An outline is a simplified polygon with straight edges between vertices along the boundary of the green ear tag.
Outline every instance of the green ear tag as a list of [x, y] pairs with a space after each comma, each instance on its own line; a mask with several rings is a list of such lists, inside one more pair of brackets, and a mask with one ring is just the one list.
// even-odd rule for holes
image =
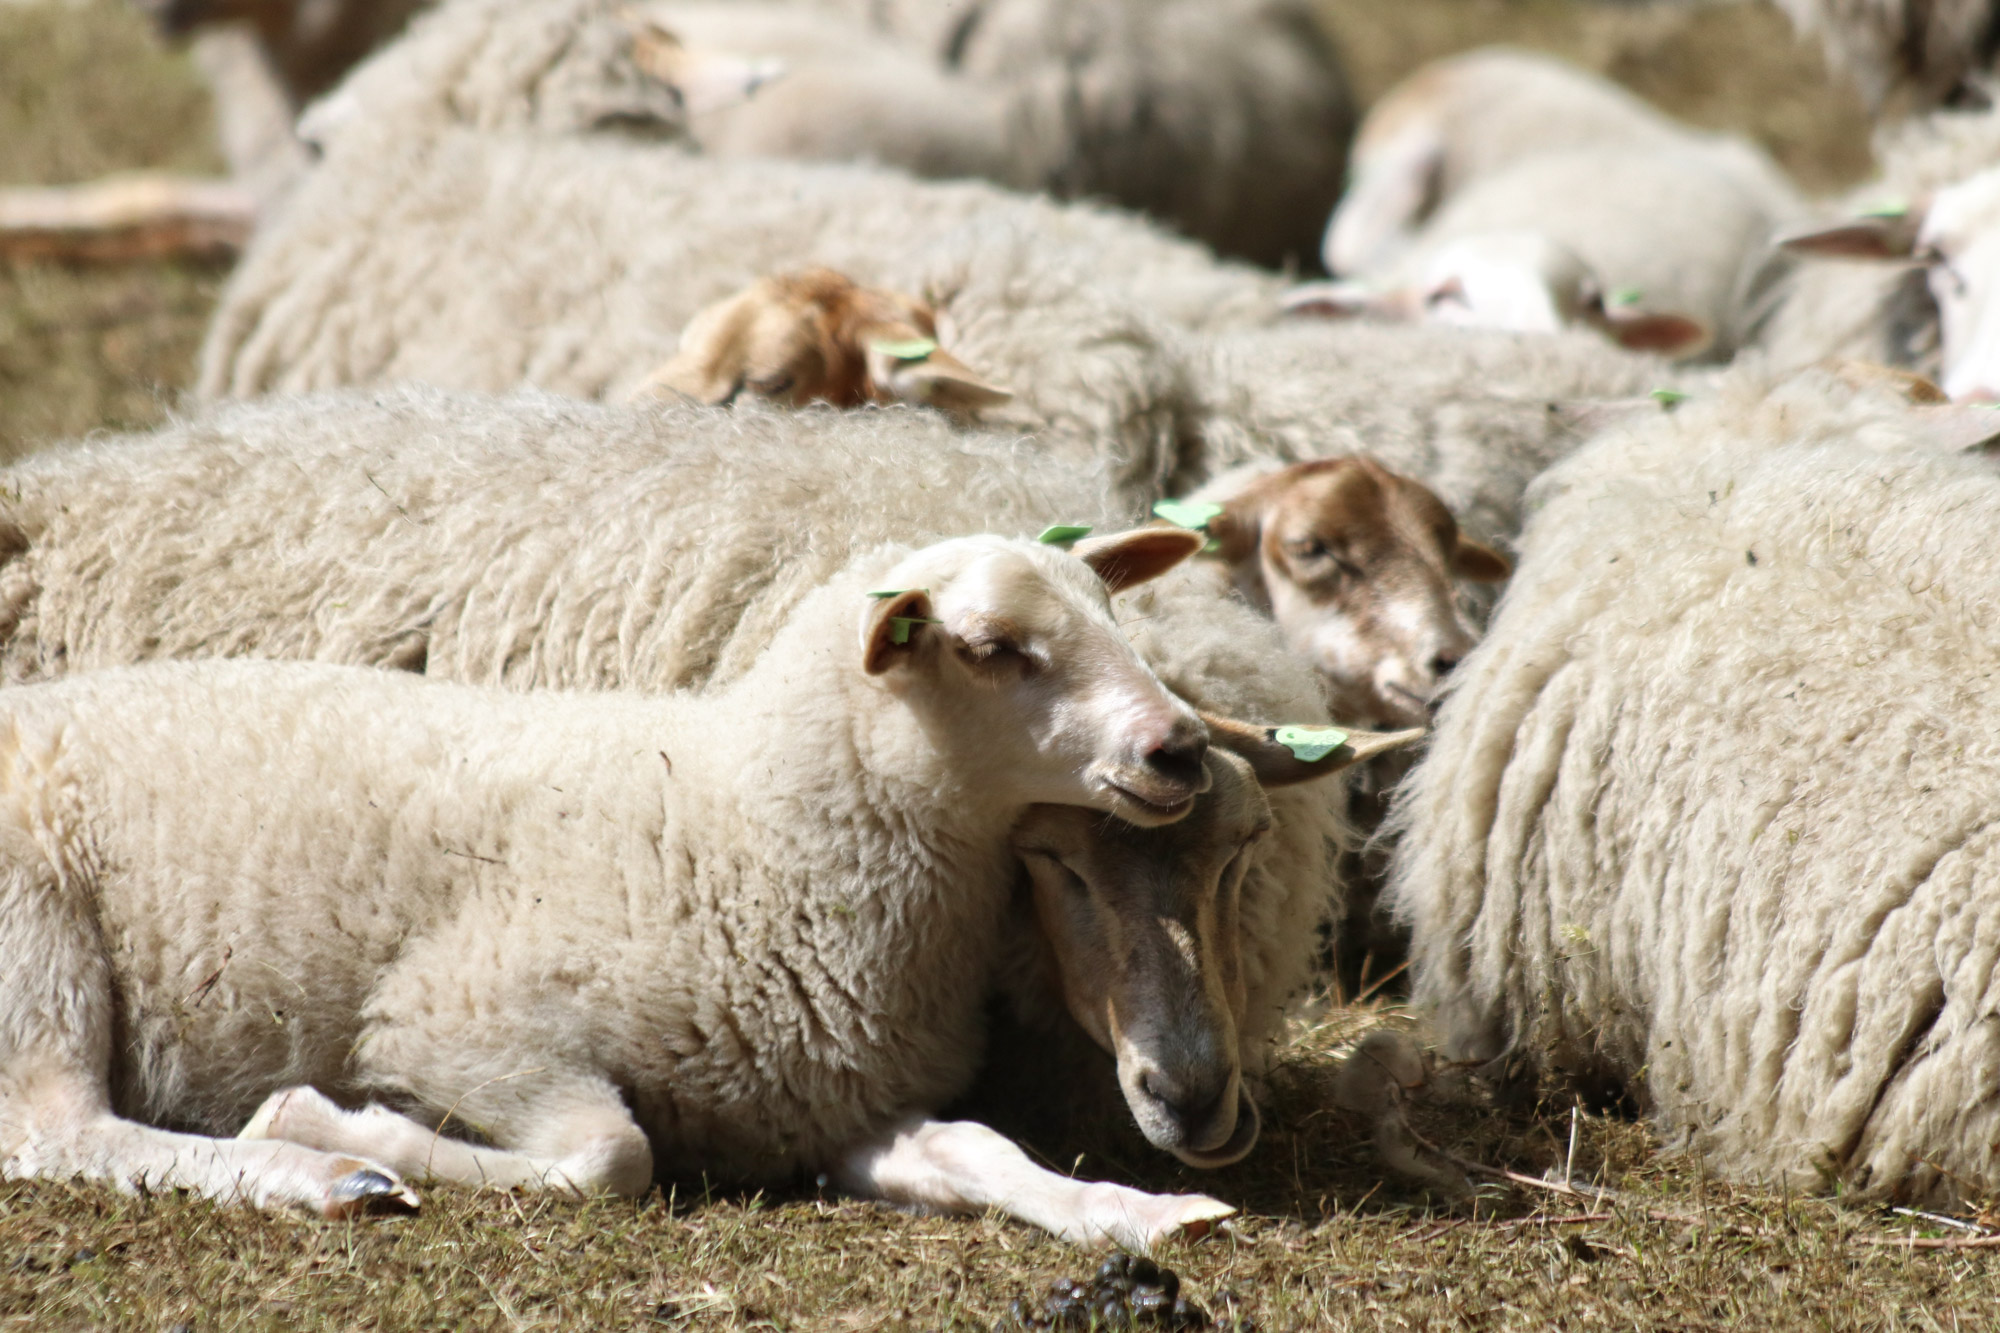
[[926, 338], [904, 340], [885, 340], [870, 342], [869, 348], [893, 359], [904, 362], [923, 362], [939, 349], [937, 341]]
[[871, 599], [882, 600], [892, 599], [912, 590], [904, 589], [868, 591], [865, 595]]
[[1162, 500], [1154, 504], [1152, 511], [1156, 516], [1177, 526], [1193, 530], [1205, 530], [1209, 522], [1223, 512], [1223, 506], [1216, 503], [1174, 500]]
[[1895, 200], [1888, 200], [1863, 210], [1859, 215], [1863, 218], [1889, 220], [1906, 217], [1910, 211], [1907, 202]]
[[1271, 734], [1276, 741], [1285, 746], [1301, 761], [1310, 763], [1319, 761], [1343, 746], [1349, 738], [1348, 732], [1331, 727], [1283, 726], [1274, 729]]
[[1690, 397], [1687, 393], [1673, 389], [1659, 388], [1651, 391], [1650, 396], [1665, 409], [1671, 410]]
[[924, 624], [938, 624], [943, 622], [932, 618], [918, 617], [890, 617], [890, 623], [892, 628], [891, 637], [892, 644], [903, 645], [908, 643], [913, 626]]
[[1614, 290], [1607, 296], [1607, 304], [1618, 307], [1635, 306], [1643, 299], [1643, 290], [1635, 286], [1625, 286]]
[[1091, 525], [1059, 525], [1048, 526], [1038, 536], [1036, 540], [1041, 543], [1062, 546], [1067, 546], [1090, 533], [1093, 529]]

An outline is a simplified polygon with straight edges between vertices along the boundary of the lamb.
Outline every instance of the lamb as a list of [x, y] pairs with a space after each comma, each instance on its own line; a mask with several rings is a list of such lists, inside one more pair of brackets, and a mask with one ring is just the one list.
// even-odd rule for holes
[[1609, 433], [1540, 481], [1517, 573], [1486, 638], [1456, 671], [1429, 752], [1399, 802], [1400, 845], [1391, 893], [1415, 933], [1414, 994], [1438, 1024], [1447, 1056], [1569, 1076], [1599, 1097], [1628, 1099], [1730, 1176], [1938, 1203], [2000, 1183], [1996, 1162], [1992, 839], [1986, 834], [2000, 762], [1993, 741], [1992, 537], [2000, 491], [1990, 460], [1939, 447], [1925, 413], [1816, 373], [1776, 386], [1745, 375], [1647, 425]]
[[[929, 413], [609, 408], [537, 395], [503, 399], [410, 390], [233, 405], [153, 436], [85, 443], [24, 460], [0, 482], [9, 559], [0, 567], [0, 668], [12, 682], [164, 657], [257, 656], [373, 664], [501, 687], [664, 690], [725, 685], [746, 671], [800, 599], [873, 544], [986, 527], [1033, 534], [1054, 518], [1089, 519], [1093, 479], [1037, 460], [1028, 446], [963, 435]], [[1211, 712], [1313, 725], [1328, 720], [1317, 681], [1266, 621], [1230, 596], [1226, 574], [1205, 564], [1135, 592], [1120, 609], [1137, 645], [1169, 685]], [[1271, 836], [1250, 863], [1241, 893], [1243, 1006], [1238, 1025], [1247, 1076], [1259, 1075], [1286, 1002], [1308, 976], [1319, 922], [1340, 905], [1333, 859], [1345, 839], [1336, 795], [1301, 789], [1270, 793]], [[1011, 998], [1039, 1023], [1061, 1014], [1018, 988]], [[1016, 970], [1030, 991], [1050, 974], [1030, 958]], [[1183, 840], [1172, 855], [1197, 861]]]
[[1914, 5], [1901, 0], [1777, 0], [1799, 32], [1818, 34], [1830, 63], [1848, 74], [1877, 111], [1898, 94], [1917, 107], [1935, 107], [1976, 91], [1977, 76], [1992, 69], [1999, 32], [1990, 0], [1947, 0], [1943, 3]]
[[[1781, 262], [1769, 246], [1774, 231], [1804, 215], [1804, 203], [1768, 156], [1746, 141], [1682, 127], [1614, 86], [1548, 59], [1501, 49], [1457, 57], [1422, 69], [1380, 103], [1364, 129], [1356, 183], [1327, 230], [1328, 267], [1363, 280], [1382, 305], [1411, 317], [1544, 329], [1572, 307], [1615, 329], [1601, 298], [1627, 290], [1656, 315], [1682, 315], [1710, 331], [1714, 353], [1724, 356], [1739, 344]], [[1691, 336], [1667, 344], [1649, 330], [1656, 350], [1697, 350]], [[1522, 236], [1545, 247], [1522, 255]]]
[[1787, 279], [1782, 298], [1759, 338], [1775, 366], [1794, 367], [1829, 358], [1857, 359], [1905, 367], [1936, 377], [1954, 398], [1978, 397], [2000, 390], [2000, 351], [1987, 327], [2000, 270], [1992, 252], [1999, 231], [2000, 114], [1982, 113], [1940, 112], [1878, 136], [1877, 155], [1887, 168], [1881, 178], [1854, 192], [1843, 208], [1847, 216], [1829, 224], [1798, 230], [1783, 240], [1784, 249], [1806, 258]]
[[[943, 1207], [1000, 1205], [1071, 1237], [1140, 1246], [1227, 1213], [1211, 1200], [1081, 1186], [1041, 1171], [988, 1131], [922, 1119], [967, 1074], [976, 1048], [977, 989], [1010, 885], [994, 853], [1033, 803], [1084, 803], [1144, 825], [1170, 824], [1192, 807], [1203, 773], [1201, 725], [1120, 640], [1103, 591], [1146, 579], [1200, 544], [1185, 531], [1152, 529], [1096, 541], [1080, 560], [1031, 542], [976, 538], [874, 551], [800, 602], [769, 651], [735, 683], [700, 696], [512, 695], [315, 664], [157, 664], [9, 692], [10, 812], [5, 857], [11, 956], [37, 960], [9, 975], [1, 1116], [10, 1175], [78, 1175], [340, 1212], [372, 1197], [408, 1198], [397, 1176], [635, 1194], [661, 1169], [760, 1179], [823, 1166], [882, 1196]], [[1192, 1138], [1223, 1142], [1235, 1131], [1235, 1098], [1161, 1102]], [[342, 1112], [325, 1093], [476, 1125], [493, 1147], [464, 1146], [382, 1106]], [[218, 1132], [262, 1104], [236, 1141], [148, 1129], [135, 1118]], [[213, 971], [212, 1006], [184, 1004], [190, 981]], [[1177, 1076], [1176, 1053], [1162, 1050], [1158, 1080]], [[560, 888], [560, 923], [537, 908]]]

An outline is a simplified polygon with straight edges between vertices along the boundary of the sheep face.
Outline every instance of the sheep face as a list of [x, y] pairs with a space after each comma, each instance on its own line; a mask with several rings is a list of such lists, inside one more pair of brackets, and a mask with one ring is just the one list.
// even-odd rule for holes
[[1265, 788], [1322, 778], [1421, 737], [1418, 731], [1383, 734], [1350, 733], [1346, 745], [1313, 761], [1302, 760], [1268, 728], [1203, 714], [1214, 743], [1204, 759], [1210, 785], [1187, 818], [1168, 828], [1142, 829], [1074, 807], [1037, 806], [1017, 823], [1011, 842], [1030, 873], [1037, 919], [1056, 959], [1065, 1005], [1082, 1028], [1116, 1059], [1120, 1086], [1136, 1121], [1150, 1142], [1198, 1168], [1226, 1165], [1247, 1153], [1260, 1131], [1257, 1111], [1241, 1085], [1241, 1036], [1247, 1000], [1241, 964], [1240, 892], [1255, 845], [1273, 826]]
[[1779, 242], [1787, 251], [1813, 257], [1874, 260], [1923, 266], [1930, 297], [1937, 310], [1942, 387], [1952, 399], [1963, 401], [2000, 401], [2000, 168], [1991, 168], [1938, 191], [1927, 203], [1888, 207], [1832, 225], [1789, 235]]
[[2000, 169], [1995, 167], [1938, 192], [1925, 212], [1915, 240], [1915, 257], [1926, 263], [1929, 288], [1939, 312], [1939, 330], [1943, 361], [1941, 385], [1951, 398], [1962, 401], [2000, 401]]
[[677, 356], [641, 385], [635, 397], [681, 395], [710, 405], [728, 403], [744, 392], [793, 408], [820, 401], [838, 407], [897, 402], [934, 406], [962, 417], [1010, 398], [1008, 392], [985, 382], [938, 345], [937, 319], [928, 305], [898, 293], [861, 287], [835, 271], [819, 268], [763, 278], [744, 291], [699, 313], [684, 331]]
[[1287, 295], [1284, 304], [1292, 312], [1341, 316], [1366, 315], [1393, 321], [1536, 333], [1552, 333], [1578, 326], [1592, 327], [1626, 348], [1678, 356], [1699, 352], [1712, 338], [1701, 322], [1681, 315], [1607, 306], [1598, 276], [1573, 250], [1535, 231], [1492, 231], [1459, 237], [1437, 247], [1420, 261], [1406, 280], [1382, 287], [1365, 280], [1304, 284]]
[[1271, 827], [1270, 807], [1244, 760], [1212, 748], [1203, 762], [1212, 784], [1187, 818], [1168, 828], [1142, 830], [1075, 807], [1037, 806], [1015, 827], [1014, 844], [1032, 879], [1036, 915], [1057, 959], [1067, 1009], [1095, 1041], [1116, 1057], [1118, 1079], [1129, 1108], [1148, 1141], [1197, 1167], [1221, 1166], [1247, 1154], [1259, 1132], [1258, 1113], [1241, 1086], [1238, 1034], [1246, 997], [1240, 966], [1239, 891], [1252, 846]]
[[909, 705], [932, 743], [1001, 799], [1087, 806], [1147, 827], [1183, 819], [1207, 785], [1205, 725], [1190, 707], [1169, 693], [1121, 635], [1110, 613], [1108, 594], [1157, 576], [1201, 547], [1200, 534], [1152, 527], [1078, 544], [1074, 555], [1038, 543], [990, 537], [956, 539], [923, 549], [890, 571], [891, 585], [862, 619], [863, 668]]
[[1209, 526], [1242, 591], [1269, 609], [1292, 648], [1321, 673], [1336, 718], [1370, 725], [1407, 726], [1425, 722], [1440, 682], [1474, 642], [1474, 634], [1456, 606], [1453, 579], [1498, 582], [1511, 571], [1504, 556], [1461, 535], [1450, 512], [1431, 490], [1362, 457], [1302, 463], [1258, 479], [1230, 498]]

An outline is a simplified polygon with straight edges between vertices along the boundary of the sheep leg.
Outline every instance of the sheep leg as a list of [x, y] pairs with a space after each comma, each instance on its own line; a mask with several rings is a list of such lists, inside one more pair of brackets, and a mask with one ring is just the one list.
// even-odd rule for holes
[[1164, 1238], [1202, 1236], [1237, 1210], [1216, 1200], [1198, 1195], [1155, 1195], [1105, 1182], [1078, 1182], [1036, 1165], [1010, 1140], [983, 1124], [914, 1118], [901, 1124], [883, 1138], [852, 1151], [840, 1166], [840, 1181], [852, 1191], [892, 1202], [952, 1212], [975, 1212], [992, 1207], [1078, 1244], [1148, 1250]]
[[517, 1144], [517, 1149], [470, 1144], [379, 1105], [346, 1111], [309, 1086], [284, 1090], [270, 1097], [241, 1132], [240, 1138], [281, 1140], [329, 1152], [353, 1153], [388, 1163], [405, 1176], [503, 1189], [553, 1189], [581, 1196], [607, 1193], [638, 1197], [652, 1186], [651, 1146], [614, 1091], [589, 1087], [587, 1094], [531, 1103], [523, 1133], [508, 1134], [508, 1126], [483, 1117], [479, 1120], [500, 1142]]
[[106, 1078], [111, 1062], [111, 975], [98, 935], [88, 881], [55, 875], [33, 850], [15, 844], [0, 852], [0, 956], [9, 960], [0, 974], [0, 1176], [8, 1178], [82, 1178], [106, 1182], [127, 1191], [180, 1189], [221, 1201], [246, 1201], [261, 1207], [297, 1206], [327, 1217], [343, 1217], [380, 1205], [415, 1206], [416, 1198], [398, 1179], [371, 1162], [306, 1150], [295, 1145], [242, 1143], [156, 1129], [120, 1118], [112, 1111]]

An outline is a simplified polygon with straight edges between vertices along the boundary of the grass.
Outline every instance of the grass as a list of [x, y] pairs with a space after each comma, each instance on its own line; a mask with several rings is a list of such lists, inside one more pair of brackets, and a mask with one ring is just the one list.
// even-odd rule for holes
[[[978, 1102], [1061, 1168], [1162, 1189], [1208, 1191], [1246, 1210], [1232, 1232], [1162, 1256], [1211, 1309], [1228, 1290], [1262, 1329], [1966, 1329], [2000, 1326], [2000, 1278], [1987, 1249], [1915, 1249], [1883, 1242], [1911, 1232], [1907, 1219], [1711, 1182], [1630, 1122], [1581, 1118], [1575, 1172], [1621, 1192], [1616, 1205], [1491, 1183], [1471, 1201], [1444, 1205], [1380, 1179], [1364, 1123], [1332, 1107], [1329, 1082], [1341, 1052], [1371, 1026], [1400, 1019], [1384, 1006], [1335, 1007], [1298, 1027], [1275, 1078], [1263, 1142], [1242, 1165], [1202, 1176], [1182, 1169], [1136, 1139], [1100, 1069], [1097, 1095], [1037, 1106], [1016, 1094], [1053, 1085], [1046, 1050], [1002, 1041]], [[27, 1329], [494, 1329], [603, 1327], [849, 1329], [992, 1328], [1017, 1296], [1038, 1297], [1056, 1278], [1088, 1276], [1095, 1259], [1000, 1219], [929, 1219], [798, 1189], [752, 1197], [688, 1184], [639, 1202], [577, 1202], [432, 1189], [419, 1216], [332, 1225], [171, 1197], [127, 1198], [81, 1184], [0, 1183], [0, 1324]], [[1618, 78], [1697, 123], [1753, 132], [1811, 189], [1838, 189], [1869, 169], [1861, 110], [1769, 9], [1755, 5], [1580, 6], [1557, 0], [1326, 0], [1325, 14], [1364, 98], [1431, 56], [1498, 39], [1554, 50]], [[70, 435], [157, 422], [190, 379], [202, 327], [226, 272], [216, 267], [147, 263], [119, 268], [0, 267], [0, 458]], [[127, 5], [101, 0], [86, 6], [0, 4], [0, 183], [71, 182], [131, 166], [214, 172], [206, 99], [185, 59], [158, 48]], [[1422, 1133], [1470, 1159], [1538, 1175], [1568, 1161], [1566, 1108], [1537, 1113], [1470, 1102], [1421, 1110]]]
[[[418, 1216], [326, 1224], [173, 1197], [127, 1198], [80, 1184], [0, 1184], [0, 1326], [58, 1329], [497, 1329], [560, 1328], [993, 1329], [1021, 1296], [1035, 1304], [1055, 1279], [1090, 1276], [1097, 1259], [999, 1218], [924, 1218], [803, 1189], [768, 1195], [704, 1193], [697, 1183], [634, 1201], [579, 1202], [431, 1188]], [[1817, 1199], [1786, 1198], [1702, 1180], [1692, 1163], [1660, 1151], [1637, 1124], [1582, 1117], [1574, 1174], [1621, 1191], [1613, 1205], [1502, 1185], [1448, 1208], [1382, 1183], [1373, 1167], [1366, 1126], [1329, 1107], [1328, 1084], [1337, 1054], [1367, 1027], [1396, 1020], [1393, 1009], [1340, 1009], [1300, 1028], [1274, 1083], [1274, 1113], [1252, 1158], [1223, 1172], [1197, 1176], [1140, 1149], [1122, 1174], [1159, 1188], [1201, 1188], [1247, 1207], [1231, 1234], [1173, 1247], [1160, 1256], [1210, 1311], [1233, 1310], [1265, 1330], [1972, 1329], [2000, 1326], [2000, 1272], [1990, 1251], [1909, 1249], [1907, 1222]], [[1567, 1121], [1476, 1105], [1421, 1110], [1422, 1131], [1468, 1155], [1538, 1173], [1567, 1159]], [[1130, 1143], [1082, 1157], [1086, 1175], [1133, 1150]]]

